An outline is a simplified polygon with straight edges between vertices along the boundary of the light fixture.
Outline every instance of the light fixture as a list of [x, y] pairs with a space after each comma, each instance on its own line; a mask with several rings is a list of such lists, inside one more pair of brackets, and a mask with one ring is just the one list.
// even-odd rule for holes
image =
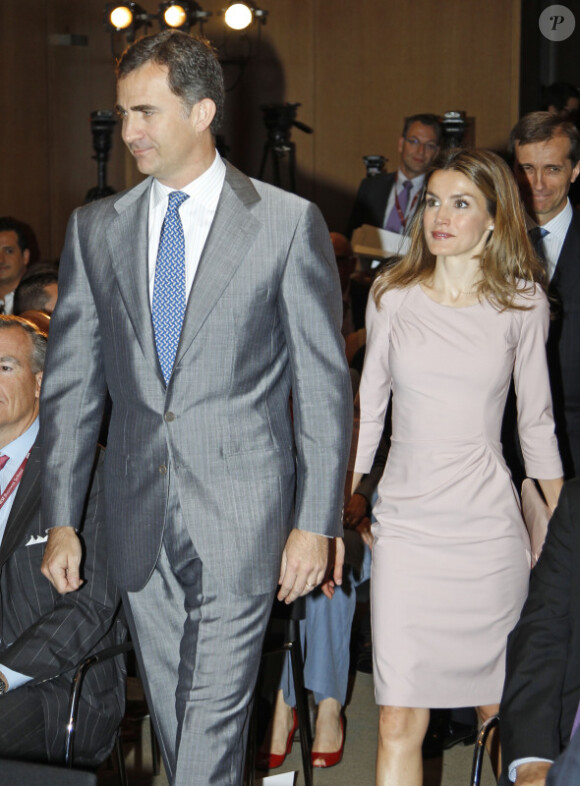
[[190, 27], [198, 21], [203, 21], [211, 16], [211, 12], [206, 12], [202, 10], [198, 3], [188, 0], [182, 0], [182, 2], [177, 2], [177, 0], [166, 0], [160, 4], [158, 16], [159, 22], [162, 29], [168, 28], [181, 30], [185, 32], [189, 31]]
[[255, 8], [246, 2], [231, 2], [226, 9], [224, 17], [227, 26], [235, 30], [243, 30], [247, 28], [254, 19], [264, 24], [268, 12], [264, 10]]
[[135, 33], [138, 28], [149, 24], [149, 15], [137, 4], [133, 2], [122, 2], [120, 3], [111, 3], [105, 6], [105, 13], [104, 24], [107, 31], [112, 33], [117, 32], [125, 33], [129, 42], [135, 41]]

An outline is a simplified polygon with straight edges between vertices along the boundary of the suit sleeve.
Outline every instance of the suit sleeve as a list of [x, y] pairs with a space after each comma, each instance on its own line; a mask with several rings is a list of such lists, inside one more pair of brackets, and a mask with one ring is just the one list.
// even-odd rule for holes
[[[500, 709], [501, 725], [502, 755], [506, 766], [514, 760], [530, 756], [553, 760], [559, 755], [561, 746], [560, 729], [563, 701], [563, 689], [570, 655], [571, 615], [577, 613], [571, 608], [573, 579], [578, 557], [578, 508], [580, 485], [576, 484], [573, 493], [570, 484], [565, 484], [558, 506], [551, 520], [546, 541], [540, 559], [532, 572], [529, 594], [518, 623], [508, 638], [506, 681]], [[580, 673], [573, 688], [578, 694], [580, 686]]]
[[104, 515], [102, 455], [93, 480], [85, 516], [81, 528], [84, 556], [81, 572], [84, 583], [78, 591], [59, 596], [40, 572], [41, 553], [37, 552], [38, 565], [31, 565], [25, 580], [37, 582], [34, 593], [40, 614], [30, 626], [25, 629], [17, 639], [0, 652], [0, 661], [15, 671], [28, 675], [37, 680], [56, 676], [72, 668], [92, 651], [109, 631], [114, 623], [120, 604], [119, 592], [108, 573], [106, 557]]
[[303, 530], [329, 536], [342, 535], [341, 512], [345, 477], [352, 431], [352, 388], [340, 329], [342, 317], [342, 302], [338, 272], [327, 228], [317, 207], [308, 203], [298, 222], [289, 250], [279, 291], [279, 311], [291, 363], [293, 416], [297, 459], [297, 484], [295, 506], [295, 527]]
[[43, 446], [43, 494], [42, 516], [45, 528], [64, 525], [78, 526], [81, 519], [106, 398], [106, 386], [97, 313], [84, 263], [84, 252], [80, 229], [81, 211], [75, 211], [70, 219], [59, 271], [59, 296], [52, 319], [40, 403], [41, 442]]

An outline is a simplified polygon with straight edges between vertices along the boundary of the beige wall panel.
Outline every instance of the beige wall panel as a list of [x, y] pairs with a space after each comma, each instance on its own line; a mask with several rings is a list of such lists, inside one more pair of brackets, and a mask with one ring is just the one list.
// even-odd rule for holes
[[30, 224], [37, 230], [39, 246], [46, 247], [50, 237], [48, 173], [46, 166], [48, 151], [47, 81], [46, 77], [47, 63], [45, 0], [31, 0], [23, 13], [23, 3], [12, 0], [0, 0], [0, 49], [2, 56], [0, 87], [0, 105], [2, 109], [2, 120], [0, 124], [0, 215], [12, 215]]
[[[224, 130], [231, 160], [250, 175], [258, 175], [266, 133], [260, 108], [263, 103], [301, 102], [296, 118], [314, 129], [313, 136], [292, 130], [297, 149], [298, 191], [320, 203], [330, 225], [339, 230], [346, 221], [358, 182], [364, 176], [363, 153], [381, 153], [389, 157], [389, 168], [397, 165], [396, 145], [403, 115], [419, 111], [464, 110], [475, 122], [475, 138], [478, 145], [501, 146], [517, 114], [519, 0], [489, 0], [482, 2], [412, 0], [264, 0], [258, 4], [270, 11], [266, 25], [245, 35], [224, 32], [223, 19], [216, 14], [225, 6], [224, 0], [202, 0], [202, 7], [215, 13], [204, 31], [218, 47], [225, 63], [228, 103]], [[0, 34], [4, 69], [0, 95], [12, 122], [2, 124], [1, 146], [4, 176], [0, 181], [0, 213], [11, 212], [34, 225], [44, 257], [57, 256], [61, 249], [67, 217], [97, 180], [89, 123], [90, 111], [113, 106], [115, 98], [110, 36], [102, 28], [104, 0], [32, 0], [24, 21], [21, 0], [0, 0]], [[118, 190], [140, 179], [116, 131], [109, 171], [109, 183]], [[49, 46], [49, 35], [88, 35], [88, 47]], [[141, 1], [148, 12], [156, 11], [158, 2]], [[250, 50], [253, 56], [242, 69], [239, 59]], [[283, 181], [287, 163], [282, 161]]]

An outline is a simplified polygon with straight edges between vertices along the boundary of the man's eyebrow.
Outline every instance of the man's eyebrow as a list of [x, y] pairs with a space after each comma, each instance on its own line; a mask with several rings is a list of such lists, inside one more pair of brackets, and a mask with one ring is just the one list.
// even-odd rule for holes
[[16, 357], [8, 355], [4, 356], [0, 356], [0, 363], [9, 362], [13, 363], [13, 364], [21, 366], [23, 364]]
[[[147, 111], [151, 111], [157, 109], [154, 105], [143, 104], [141, 105], [137, 105], [129, 107], [131, 111], [140, 112]], [[125, 108], [118, 104], [115, 107], [115, 111], [119, 113], [123, 113], [126, 111]]]

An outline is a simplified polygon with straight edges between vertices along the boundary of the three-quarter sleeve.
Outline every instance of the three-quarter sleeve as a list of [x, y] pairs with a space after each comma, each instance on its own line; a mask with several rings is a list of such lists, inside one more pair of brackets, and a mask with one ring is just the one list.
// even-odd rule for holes
[[514, 380], [517, 398], [519, 436], [527, 474], [532, 478], [551, 479], [561, 477], [563, 473], [555, 432], [546, 351], [546, 344], [549, 326], [549, 305], [545, 294], [537, 288], [536, 293], [527, 301], [533, 306], [527, 310], [518, 312], [521, 318], [521, 326], [514, 367]]
[[376, 451], [383, 432], [385, 415], [391, 392], [391, 372], [389, 366], [390, 327], [391, 321], [387, 296], [383, 296], [380, 309], [376, 306], [372, 290], [367, 304], [366, 319], [367, 338], [364, 365], [359, 391], [360, 403], [360, 426], [355, 465], [355, 472], [368, 473], [372, 466]]

